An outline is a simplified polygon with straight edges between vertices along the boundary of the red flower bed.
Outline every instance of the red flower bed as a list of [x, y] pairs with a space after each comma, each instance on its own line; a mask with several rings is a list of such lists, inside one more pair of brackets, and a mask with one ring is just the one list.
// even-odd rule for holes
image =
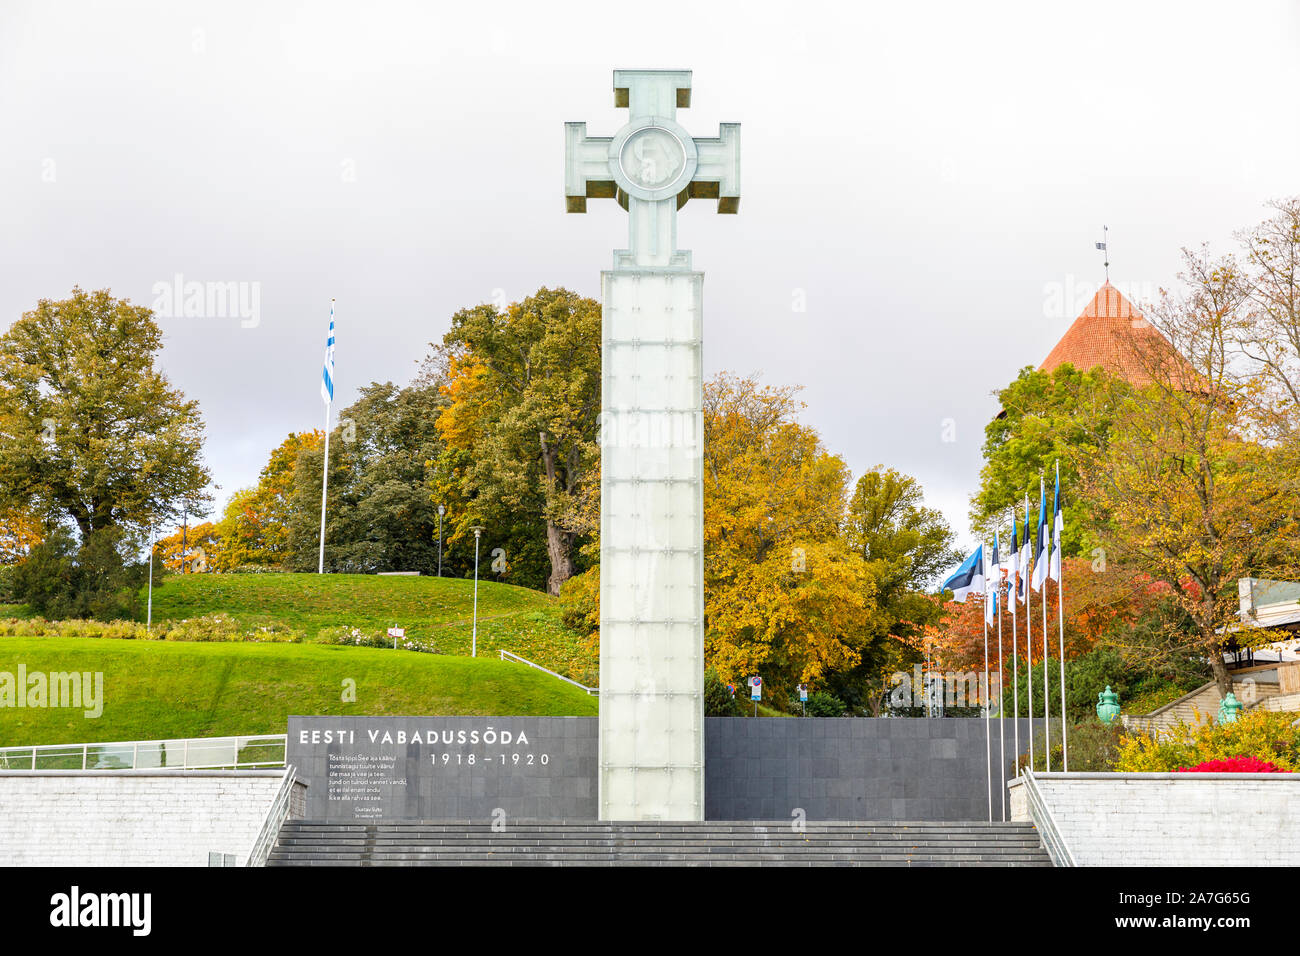
[[1250, 756], [1236, 756], [1227, 759], [1213, 760], [1202, 763], [1194, 767], [1180, 767], [1178, 772], [1252, 773], [1287, 773], [1292, 772], [1278, 767], [1273, 763]]

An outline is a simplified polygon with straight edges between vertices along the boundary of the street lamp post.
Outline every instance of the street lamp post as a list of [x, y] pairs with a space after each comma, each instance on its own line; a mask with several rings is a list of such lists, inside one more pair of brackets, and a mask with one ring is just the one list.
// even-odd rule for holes
[[442, 520], [445, 513], [445, 506], [439, 503], [438, 510], [438, 566], [437, 576], [441, 578], [442, 562], [443, 533], [442, 530]]
[[186, 574], [187, 544], [188, 516], [188, 503], [186, 502], [183, 506], [182, 540], [181, 557], [181, 573]]
[[475, 562], [473, 608], [472, 641], [472, 657], [476, 657], [477, 629], [477, 594], [479, 559], [479, 542], [481, 533], [484, 528], [476, 525], [472, 527], [475, 538]]
[[152, 607], [153, 564], [155, 547], [154, 536], [154, 526], [151, 520], [150, 527], [149, 572], [148, 589], [147, 624], [147, 630], [151, 631]]

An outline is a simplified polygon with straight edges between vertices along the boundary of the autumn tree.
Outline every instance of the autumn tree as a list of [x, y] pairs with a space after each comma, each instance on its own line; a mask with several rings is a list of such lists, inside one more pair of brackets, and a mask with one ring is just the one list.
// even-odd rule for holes
[[[227, 504], [217, 528], [217, 549], [212, 557], [214, 569], [237, 570], [243, 568], [273, 568], [286, 570], [290, 568], [290, 532], [295, 510], [295, 483], [299, 480], [298, 463], [302, 452], [321, 447], [324, 432], [315, 430], [290, 434], [271, 452], [254, 488], [236, 491]], [[318, 457], [315, 476], [317, 501], [319, 506], [320, 462]], [[310, 476], [303, 474], [300, 480], [307, 481]]]
[[578, 570], [577, 552], [581, 539], [595, 530], [593, 497], [598, 493], [598, 425], [601, 375], [599, 303], [563, 289], [544, 289], [502, 311], [488, 303], [455, 313], [451, 328], [428, 362], [438, 371], [448, 403], [436, 421], [447, 449], [438, 462], [443, 494], [453, 494], [461, 504], [452, 522], [451, 541], [471, 541], [470, 527], [507, 516], [532, 518], [544, 542], [549, 565], [545, 589], [553, 595]]
[[725, 682], [739, 684], [750, 675], [761, 674], [775, 701], [784, 702], [798, 682], [826, 680], [829, 675], [857, 668], [880, 621], [874, 582], [863, 556], [849, 547], [841, 533], [849, 474], [842, 460], [826, 451], [815, 432], [795, 419], [801, 406], [793, 388], [762, 387], [755, 379], [721, 375], [705, 387], [704, 501], [706, 658]]
[[155, 559], [163, 568], [176, 573], [199, 573], [224, 570], [219, 561], [222, 550], [219, 524], [212, 522], [204, 522], [185, 528], [179, 528], [167, 536], [158, 539], [154, 546]]
[[873, 620], [870, 638], [859, 665], [836, 674], [830, 683], [834, 694], [854, 707], [864, 707], [876, 712], [893, 673], [906, 669], [917, 658], [918, 638], [943, 616], [942, 608], [926, 593], [939, 574], [962, 557], [953, 546], [953, 533], [940, 512], [925, 506], [923, 491], [916, 479], [879, 464], [860, 477], [848, 505], [843, 531], [847, 546], [863, 559], [872, 582], [879, 612]]
[[1234, 362], [1234, 330], [1241, 328], [1247, 297], [1237, 262], [1231, 257], [1216, 259], [1202, 250], [1184, 252], [1183, 290], [1165, 294], [1151, 317], [1174, 349], [1133, 346], [1151, 384], [1114, 402], [1114, 421], [1102, 452], [1081, 474], [1084, 490], [1097, 505], [1096, 530], [1111, 562], [1124, 564], [1166, 584], [1192, 626], [1185, 638], [1209, 658], [1221, 695], [1231, 687], [1222, 651], [1230, 635], [1249, 644], [1245, 631], [1229, 631], [1238, 619], [1237, 579], [1250, 575], [1294, 573], [1300, 532], [1297, 520], [1296, 458], [1293, 447], [1261, 440], [1261, 401], [1266, 385], [1261, 369]]
[[87, 293], [76, 287], [68, 300], [41, 300], [0, 337], [0, 511], [16, 510], [58, 523], [75, 523], [84, 542], [95, 531], [116, 527], [133, 533], [178, 517], [182, 504], [206, 502], [209, 473], [201, 462], [202, 423], [197, 402], [185, 398], [155, 366], [163, 336], [149, 309], [113, 298], [108, 290]]
[[1275, 214], [1255, 227], [1237, 234], [1242, 250], [1241, 262], [1233, 274], [1240, 302], [1239, 321], [1228, 330], [1233, 346], [1260, 371], [1269, 403], [1271, 434], [1293, 442], [1300, 437], [1300, 196], [1268, 204]]
[[0, 566], [11, 564], [24, 558], [44, 537], [41, 521], [31, 513], [16, 509], [0, 512]]

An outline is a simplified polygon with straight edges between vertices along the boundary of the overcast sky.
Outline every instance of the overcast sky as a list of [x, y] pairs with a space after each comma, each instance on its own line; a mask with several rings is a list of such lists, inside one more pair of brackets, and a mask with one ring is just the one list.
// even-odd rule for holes
[[741, 213], [718, 217], [711, 202], [690, 202], [679, 215], [679, 243], [705, 273], [705, 371], [759, 372], [767, 383], [804, 385], [805, 419], [857, 474], [879, 462], [910, 472], [968, 541], [967, 501], [977, 482], [983, 427], [997, 409], [990, 392], [1045, 356], [1103, 277], [1095, 242], [1110, 225], [1113, 282], [1140, 298], [1173, 281], [1180, 247], [1207, 241], [1225, 248], [1233, 231], [1262, 219], [1266, 200], [1300, 193], [1300, 2], [1065, 3], [815, 4], [474, 3], [446, 12], [429, 3], [4, 3], [0, 12], [0, 330], [44, 298], [64, 298], [76, 284], [153, 305], [158, 282], [236, 282], [259, 295], [256, 324], [237, 315], [163, 316], [165, 372], [202, 406], [219, 501], [254, 480], [270, 449], [289, 432], [322, 426], [318, 380], [331, 295], [337, 297], [339, 408], [371, 380], [405, 382], [457, 308], [558, 284], [598, 298], [600, 272], [626, 243], [625, 214], [611, 201], [591, 201], [586, 216], [563, 213], [563, 122], [583, 119], [592, 135], [613, 135], [627, 118], [612, 105], [613, 68], [692, 68], [694, 104], [677, 118], [695, 136], [716, 136], [719, 121], [743, 123]]

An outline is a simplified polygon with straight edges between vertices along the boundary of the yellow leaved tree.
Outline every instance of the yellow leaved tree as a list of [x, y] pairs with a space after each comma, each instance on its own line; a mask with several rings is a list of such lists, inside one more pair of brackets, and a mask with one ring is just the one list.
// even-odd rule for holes
[[863, 557], [849, 548], [839, 531], [845, 512], [849, 474], [844, 462], [824, 449], [816, 432], [795, 419], [802, 406], [793, 388], [762, 387], [755, 379], [722, 375], [705, 386], [704, 498], [706, 658], [724, 682], [739, 684], [756, 673], [764, 678], [766, 699], [782, 704], [800, 683], [851, 669], [860, 662], [878, 614], [874, 580]]

